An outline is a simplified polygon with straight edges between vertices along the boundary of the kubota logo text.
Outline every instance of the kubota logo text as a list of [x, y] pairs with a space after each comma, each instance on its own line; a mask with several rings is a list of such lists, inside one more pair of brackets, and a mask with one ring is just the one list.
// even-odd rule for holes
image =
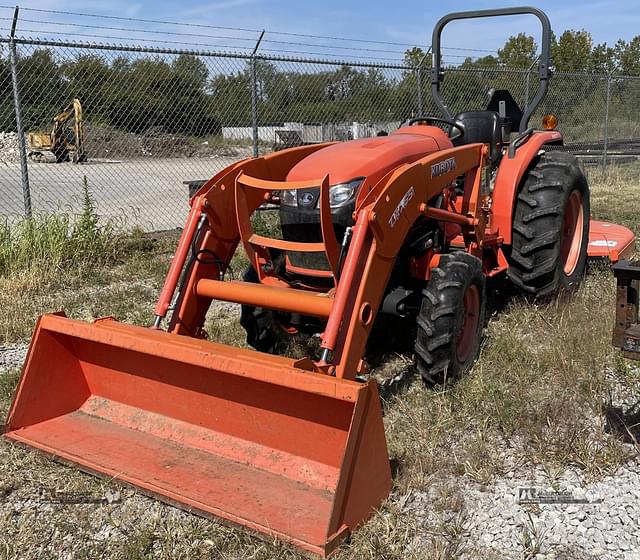
[[457, 165], [455, 157], [452, 157], [432, 165], [431, 168], [431, 178], [442, 176], [448, 172], [456, 169]]
[[413, 187], [410, 187], [398, 204], [388, 221], [390, 227], [393, 228], [396, 224], [400, 216], [414, 196], [415, 192]]

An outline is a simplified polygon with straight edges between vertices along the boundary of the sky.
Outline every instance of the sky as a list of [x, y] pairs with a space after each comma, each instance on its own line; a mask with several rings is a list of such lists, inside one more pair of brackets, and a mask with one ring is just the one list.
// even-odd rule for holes
[[[333, 54], [348, 53], [353, 57], [365, 59], [399, 58], [406, 45], [429, 45], [433, 23], [446, 12], [522, 5], [526, 0], [513, 2], [469, 1], [451, 0], [447, 3], [410, 0], [399, 0], [393, 3], [368, 0], [311, 2], [298, 0], [146, 0], [21, 0], [20, 7], [92, 13], [123, 17], [172, 21], [219, 26], [360, 39], [399, 44], [395, 45], [359, 44], [326, 39], [309, 41], [318, 46], [264, 43], [262, 49], [295, 51], [301, 56], [308, 52], [322, 53], [322, 46], [333, 46]], [[567, 29], [585, 29], [591, 33], [595, 43], [606, 42], [612, 45], [620, 38], [629, 40], [640, 33], [640, 0], [539, 0], [531, 3], [547, 12], [556, 35]], [[539, 38], [539, 27], [535, 18], [528, 15], [490, 20], [455, 22], [446, 28], [443, 37], [443, 47], [476, 49], [476, 51], [449, 51], [449, 63], [468, 54], [480, 56], [496, 51], [508, 37], [522, 31]], [[217, 32], [248, 39], [244, 43], [221, 39], [215, 41], [196, 36], [214, 32], [200, 28], [189, 41], [209, 45], [249, 45], [257, 35], [249, 32]], [[80, 23], [90, 21], [75, 16], [49, 15], [38, 12], [22, 11], [22, 17], [42, 20], [49, 18], [55, 21]], [[156, 30], [155, 39], [162, 39], [161, 31], [171, 27], [138, 22], [124, 23], [115, 21], [117, 25]], [[31, 30], [25, 36], [42, 36], [43, 24], [21, 22], [17, 30]], [[292, 36], [278, 36], [267, 32], [265, 39], [303, 43], [308, 41]], [[61, 31], [92, 33], [82, 28], [48, 26]], [[94, 31], [115, 37], [120, 32]], [[10, 16], [10, 9], [0, 10], [0, 16]], [[350, 46], [361, 50], [349, 50]]]

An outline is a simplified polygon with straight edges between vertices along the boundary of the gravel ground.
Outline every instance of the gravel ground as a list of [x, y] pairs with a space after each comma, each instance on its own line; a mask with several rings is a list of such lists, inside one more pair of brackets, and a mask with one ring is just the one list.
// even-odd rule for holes
[[28, 344], [18, 344], [14, 345], [0, 345], [0, 373], [4, 372], [8, 369], [17, 367], [21, 367], [24, 361], [28, 347]]
[[[490, 487], [485, 488], [461, 479], [451, 479], [445, 483], [456, 489], [461, 497], [462, 508], [458, 511], [435, 512], [431, 506], [437, 498], [442, 483], [434, 485], [428, 492], [415, 494], [411, 506], [423, 521], [423, 525], [437, 527], [457, 522], [461, 531], [461, 557], [466, 559], [485, 558], [515, 559], [528, 558], [577, 560], [582, 559], [640, 559], [640, 460], [628, 464], [613, 475], [595, 483], [585, 483], [579, 471], [568, 470], [556, 477], [551, 487], [547, 473], [538, 471], [529, 476], [514, 471], [500, 478]], [[568, 492], [576, 499], [587, 503], [529, 504], [519, 503], [520, 488], [532, 488], [547, 492]]]
[[[414, 544], [416, 550], [427, 547], [425, 536], [445, 529], [445, 534], [458, 534], [459, 546], [455, 556], [466, 559], [504, 559], [589, 560], [599, 558], [607, 560], [640, 560], [640, 460], [637, 456], [614, 474], [595, 481], [587, 481], [579, 469], [569, 469], [560, 473], [551, 473], [518, 464], [510, 454], [509, 447], [505, 445], [503, 451], [507, 472], [486, 487], [463, 476], [434, 481], [426, 492], [411, 491], [402, 502], [402, 507], [419, 519], [422, 530], [416, 533]], [[162, 517], [178, 524], [195, 522], [189, 515], [142, 496], [130, 489], [104, 491], [92, 502], [80, 507], [91, 508], [90, 525], [82, 528], [91, 532], [93, 540], [105, 541], [124, 538], [113, 519], [137, 517], [151, 520]], [[14, 490], [0, 502], [0, 512], [9, 515], [49, 516], [58, 511], [50, 490], [26, 486]], [[536, 488], [540, 492], [567, 492], [584, 503], [530, 504], [520, 502], [522, 488]], [[21, 365], [26, 355], [27, 345], [0, 345], [0, 373]], [[614, 388], [612, 406], [627, 411], [640, 401], [640, 387], [633, 394]], [[82, 544], [81, 539], [76, 543], [68, 541], [65, 548], [69, 558], [73, 558], [75, 549]], [[630, 455], [634, 453], [633, 444], [629, 444]]]
[[[158, 231], [183, 227], [188, 211], [188, 188], [183, 181], [209, 179], [220, 170], [241, 158], [244, 154], [230, 156], [221, 154], [207, 158], [155, 158], [115, 161], [91, 160], [87, 163], [75, 165], [71, 163], [54, 164], [29, 162], [29, 175], [32, 204], [35, 212], [78, 212], [81, 208], [82, 180], [86, 176], [89, 187], [94, 197], [98, 214], [105, 220], [112, 220], [127, 227], [137, 226], [146, 231]], [[18, 216], [24, 212], [20, 165], [16, 163], [9, 163], [5, 165], [0, 162], [0, 218]]]
[[[424, 527], [453, 527], [461, 533], [459, 555], [466, 560], [479, 558], [508, 560], [526, 558], [553, 560], [640, 560], [640, 457], [633, 442], [626, 445], [632, 459], [613, 474], [590, 482], [579, 468], [569, 468], [562, 472], [551, 473], [535, 467], [527, 467], [515, 462], [508, 446], [503, 446], [502, 453], [507, 472], [487, 487], [463, 477], [456, 477], [434, 483], [427, 492], [417, 492], [408, 498], [409, 507], [421, 520]], [[614, 376], [609, 375], [613, 388], [609, 410], [636, 416], [640, 400], [640, 386], [631, 392], [615, 382]], [[546, 496], [563, 494], [576, 501], [565, 500], [561, 503], [527, 503], [524, 489], [533, 489]], [[444, 487], [448, 496], [444, 507], [432, 507], [441, 502]], [[594, 427], [607, 421], [602, 417], [594, 420]], [[636, 426], [631, 430], [640, 433], [640, 429]]]
[[0, 163], [10, 164], [11, 163], [19, 163], [20, 160], [18, 142], [18, 134], [14, 132], [0, 132]]

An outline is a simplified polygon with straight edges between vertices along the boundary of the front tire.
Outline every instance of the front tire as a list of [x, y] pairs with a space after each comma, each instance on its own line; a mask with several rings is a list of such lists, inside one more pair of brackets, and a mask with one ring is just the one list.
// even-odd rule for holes
[[417, 333], [415, 347], [416, 365], [423, 379], [430, 384], [444, 384], [448, 380], [455, 380], [471, 367], [477, 358], [485, 322], [485, 281], [481, 261], [473, 256], [463, 252], [442, 255], [438, 266], [431, 270], [431, 278], [423, 291], [423, 297], [417, 320]]
[[513, 284], [523, 292], [537, 298], [550, 296], [563, 292], [574, 292], [582, 279], [586, 267], [590, 209], [588, 184], [574, 155], [560, 152], [551, 152], [543, 154], [525, 176], [516, 200], [508, 275]]

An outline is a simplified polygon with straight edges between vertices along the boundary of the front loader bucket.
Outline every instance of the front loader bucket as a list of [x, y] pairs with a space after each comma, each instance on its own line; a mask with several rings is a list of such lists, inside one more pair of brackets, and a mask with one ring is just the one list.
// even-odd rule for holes
[[91, 325], [56, 315], [44, 315], [38, 323], [8, 420], [5, 437], [48, 452], [85, 470], [128, 482], [173, 504], [208, 515], [214, 515], [288, 541], [320, 555], [328, 555], [353, 528], [369, 517], [391, 489], [390, 469], [376, 385], [349, 381], [310, 371], [311, 362], [277, 357], [103, 319]]

